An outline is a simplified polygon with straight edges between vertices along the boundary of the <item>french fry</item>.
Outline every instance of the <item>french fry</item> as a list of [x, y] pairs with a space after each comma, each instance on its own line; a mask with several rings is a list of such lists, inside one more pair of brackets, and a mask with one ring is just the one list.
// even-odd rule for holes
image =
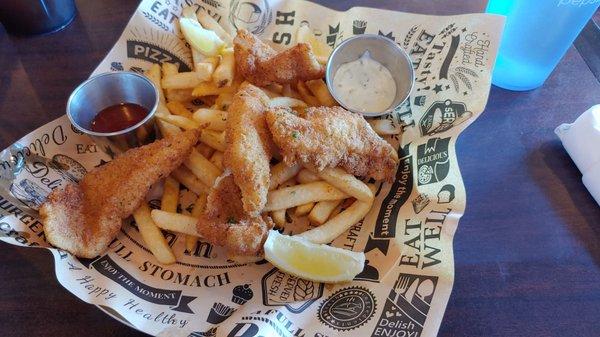
[[161, 72], [161, 68], [159, 64], [157, 63], [153, 63], [151, 67], [143, 73], [149, 79], [156, 85], [157, 83], [160, 84]]
[[301, 168], [300, 164], [296, 164], [291, 166], [287, 166], [284, 162], [280, 162], [272, 167], [271, 170], [270, 190], [274, 190], [278, 186], [297, 175]]
[[349, 207], [337, 215], [331, 218], [320, 226], [309, 230], [298, 235], [314, 243], [319, 243], [324, 244], [332, 241], [347, 230], [349, 228], [365, 217], [371, 208], [373, 202], [373, 198], [368, 202], [357, 200]]
[[211, 64], [213, 69], [216, 69], [219, 64], [221, 61], [221, 56], [219, 55], [215, 56], [206, 57], [203, 62]]
[[[190, 235], [185, 234], [184, 237], [186, 250], [189, 252], [193, 251], [194, 248], [198, 238], [196, 236]], [[181, 202], [182, 205], [181, 214], [188, 216], [191, 216], [191, 214], [187, 209], [183, 207], [183, 202]]]
[[171, 249], [168, 243], [164, 237], [159, 227], [158, 228], [151, 217], [151, 211], [147, 203], [144, 202], [133, 214], [136, 223], [141, 236], [148, 248], [160, 263], [165, 264], [172, 264], [176, 262], [176, 258]]
[[303, 183], [303, 184], [312, 182], [322, 180], [319, 176], [315, 174], [311, 171], [305, 168], [299, 171], [297, 178], [298, 182]]
[[206, 208], [207, 198], [207, 194], [200, 194], [197, 199], [192, 210], [191, 216], [195, 218], [200, 218], [201, 216], [204, 212]]
[[355, 176], [348, 173], [340, 168], [327, 168], [319, 172], [314, 172], [324, 180], [342, 191], [359, 200], [368, 202], [374, 198], [373, 192], [371, 190], [366, 184], [356, 178]]
[[277, 228], [283, 228], [286, 223], [286, 210], [284, 209], [282, 210], [276, 210], [271, 212], [271, 217]]
[[343, 199], [348, 197], [348, 195], [326, 182], [320, 181], [316, 182], [297, 185], [274, 190], [268, 193], [267, 202], [263, 211], [271, 211], [290, 208], [311, 202], [315, 202], [325, 200], [330, 200]]
[[183, 165], [173, 171], [172, 171], [171, 175], [183, 185], [191, 191], [199, 195], [203, 193], [208, 195], [209, 191], [209, 187], [205, 185], [188, 169]]
[[161, 210], [169, 212], [177, 212], [177, 208], [179, 199], [179, 182], [174, 178], [169, 176], [164, 180], [163, 194], [161, 198]]
[[164, 94], [161, 85], [161, 68], [159, 64], [155, 63], [144, 73], [157, 88], [159, 93], [159, 98], [160, 102], [164, 104], [166, 103]]
[[[305, 184], [321, 180], [321, 179], [310, 171], [306, 169], [301, 169], [296, 178], [297, 181], [302, 184]], [[314, 206], [315, 206], [315, 202], [309, 202], [311, 203], [304, 204], [296, 207], [295, 214], [297, 216], [302, 216], [310, 213]]]
[[[212, 56], [214, 57], [208, 57], [202, 62], [196, 63], [195, 65], [195, 69], [203, 69], [211, 74], [211, 79], [214, 74], [214, 70], [215, 71], [218, 64], [218, 57]], [[195, 70], [198, 71], [200, 70]]]
[[[280, 210], [276, 210], [272, 212], [271, 211], [271, 216], [277, 227], [283, 228], [287, 222], [286, 217], [286, 209], [282, 209]], [[279, 186], [283, 187], [288, 187], [292, 186], [296, 184], [295, 180], [293, 177], [288, 180], [284, 182]]]
[[228, 90], [224, 89], [227, 87], [220, 87], [215, 84], [216, 83], [210, 82], [202, 82], [197, 84], [194, 88], [192, 92], [192, 96], [197, 97], [205, 96], [218, 95], [223, 92]]
[[216, 100], [215, 99], [215, 104], [214, 109], [223, 110], [223, 111], [227, 110], [232, 101], [234, 94], [231, 92], [224, 92], [220, 94], [219, 94]]
[[221, 61], [215, 70], [212, 77], [213, 81], [216, 85], [218, 87], [230, 86], [233, 81], [235, 69], [235, 62], [233, 48], [229, 48], [222, 51], [221, 54], [222, 56]]
[[210, 162], [220, 169], [223, 170], [223, 152], [217, 151], [215, 151], [210, 159]]
[[156, 122], [163, 137], [173, 136], [174, 135], [178, 133], [182, 132], [180, 128], [170, 123], [160, 119], [161, 118], [156, 118]]
[[197, 19], [204, 28], [214, 31], [218, 37], [222, 40], [229, 46], [233, 46], [233, 40], [230, 34], [228, 34], [222, 26], [214, 19], [210, 15], [204, 11], [199, 11], [197, 14]]
[[[191, 95], [192, 89], [168, 89], [164, 88], [165, 97], [167, 102], [173, 101], [184, 102], [188, 102], [194, 98]], [[178, 68], [176, 64], [170, 63], [162, 63], [162, 72], [163, 78], [174, 75], [178, 74]], [[165, 105], [163, 105], [165, 110], [169, 111], [168, 110]]]
[[376, 133], [381, 136], [399, 134], [402, 132], [402, 128], [399, 124], [393, 123], [388, 119], [369, 119], [367, 121]]
[[342, 202], [337, 205], [333, 210], [329, 216], [329, 220], [330, 219], [336, 216], [342, 212], [343, 208], [344, 200], [342, 200]]
[[162, 69], [161, 64], [155, 63], [144, 73], [153, 84], [154, 84], [158, 91], [159, 95], [159, 102], [157, 110], [159, 113], [162, 110], [167, 110], [166, 105], [166, 100], [164, 91], [161, 84], [161, 80], [163, 76], [162, 73], [163, 73]]
[[204, 63], [200, 63], [201, 67], [199, 67], [196, 71], [190, 72], [183, 72], [166, 76], [162, 78], [161, 84], [164, 89], [189, 89], [194, 88], [211, 79], [212, 71], [211, 67]]
[[307, 81], [306, 84], [308, 88], [317, 99], [321, 105], [326, 106], [333, 106], [337, 105], [337, 103], [330, 93], [328, 87], [322, 79]]
[[201, 125], [206, 125], [206, 128], [209, 129], [219, 131], [224, 131], [226, 127], [227, 112], [215, 109], [200, 108], [193, 113], [193, 119]]
[[319, 106], [320, 104], [318, 99], [310, 93], [304, 82], [299, 81], [297, 84], [298, 91], [303, 101], [310, 106]]
[[[166, 106], [166, 99], [163, 90], [161, 86], [161, 69], [160, 65], [155, 63], [144, 73], [148, 78], [156, 87], [159, 93], [159, 102], [157, 108], [157, 113], [170, 114]], [[160, 124], [159, 127], [160, 129]]]
[[[167, 107], [165, 103], [159, 101], [158, 106], [157, 104], [156, 114], [162, 114], [166, 115], [171, 114], [171, 113]], [[166, 97], [165, 100], [166, 102]], [[162, 90], [161, 91], [162, 93]]]
[[199, 237], [196, 227], [196, 223], [198, 222], [198, 219], [191, 216], [181, 214], [177, 213], [166, 212], [161, 210], [152, 210], [150, 214], [151, 218], [158, 227], [163, 229], [197, 237]]
[[168, 102], [175, 101], [185, 103], [189, 102], [195, 98], [192, 95], [192, 90], [194, 89], [169, 89], [165, 90], [165, 95], [166, 99]]
[[206, 158], [210, 158], [213, 154], [215, 151], [214, 149], [207, 145], [203, 143], [199, 143], [196, 147], [196, 149], [200, 154]]
[[307, 107], [307, 105], [304, 101], [290, 97], [287, 97], [284, 96], [280, 97], [276, 97], [271, 99], [269, 103], [269, 106], [273, 108], [276, 107], [298, 107], [302, 108]]
[[[195, 218], [199, 219], [204, 211], [206, 206], [207, 194], [200, 194], [197, 199], [190, 215]], [[198, 239], [198, 236], [186, 235], [186, 249], [189, 252], [193, 251]]]
[[193, 120], [182, 116], [174, 115], [168, 115], [156, 114], [156, 118], [157, 117], [169, 123], [177, 126], [186, 130], [196, 129], [200, 128], [200, 124]]
[[204, 143], [221, 152], [225, 152], [226, 148], [226, 145], [224, 132], [220, 132], [212, 130], [205, 129], [201, 131], [200, 140]]
[[196, 149], [193, 149], [190, 155], [184, 162], [184, 164], [204, 185], [213, 187], [214, 181], [221, 175], [221, 170], [212, 163], [206, 158], [199, 153]]
[[176, 74], [179, 72], [177, 65], [176, 65], [172, 63], [162, 63], [162, 73], [163, 77], [164, 77]]
[[186, 249], [188, 252], [192, 252], [194, 249], [198, 239], [198, 237], [193, 235], [185, 235], [185, 245]]
[[310, 213], [313, 208], [315, 204], [315, 202], [310, 202], [296, 207], [295, 214], [297, 216], [303, 216]]
[[342, 203], [342, 199], [338, 200], [320, 201], [313, 207], [308, 216], [309, 221], [317, 225], [320, 225], [326, 222], [336, 207]]
[[282, 95], [288, 97], [294, 98], [300, 100], [301, 98], [301, 96], [294, 90], [292, 88], [290, 84], [284, 84], [282, 88]]
[[194, 116], [193, 115], [181, 102], [175, 101], [171, 101], [166, 104], [166, 105], [172, 115], [178, 115], [190, 119]]

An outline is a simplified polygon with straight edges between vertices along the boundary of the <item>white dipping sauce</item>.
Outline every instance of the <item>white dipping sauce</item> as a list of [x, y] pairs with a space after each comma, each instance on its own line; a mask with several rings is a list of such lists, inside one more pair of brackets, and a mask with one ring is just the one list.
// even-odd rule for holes
[[333, 79], [333, 84], [337, 97], [341, 100], [344, 105], [353, 110], [364, 112], [382, 112], [388, 109], [394, 101], [396, 94], [396, 84], [389, 70], [380, 63], [371, 58], [367, 50], [359, 59], [341, 65], [336, 72]]

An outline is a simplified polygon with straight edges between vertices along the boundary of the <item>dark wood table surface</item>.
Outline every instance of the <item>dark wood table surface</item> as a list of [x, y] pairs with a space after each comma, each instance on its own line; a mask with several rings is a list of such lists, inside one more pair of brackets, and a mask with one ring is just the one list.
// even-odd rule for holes
[[[598, 336], [600, 332], [600, 209], [581, 184], [581, 176], [552, 131], [558, 124], [572, 121], [590, 106], [600, 102], [600, 83], [577, 48], [572, 47], [542, 88], [529, 92], [512, 92], [493, 87], [485, 113], [460, 137], [457, 145], [459, 161], [468, 196], [466, 213], [461, 220], [454, 239], [455, 283], [440, 330], [439, 336]], [[117, 39], [137, 5], [137, 1], [123, 0], [85, 1], [77, 1], [79, 13], [73, 24], [61, 32], [50, 35], [24, 38], [7, 35], [0, 26], [0, 148], [4, 148], [25, 134], [63, 114], [67, 98], [73, 88], [90, 74]], [[123, 336], [142, 335], [78, 299], [59, 285], [55, 278], [52, 257], [47, 251], [21, 248], [0, 243], [0, 329], [2, 336]], [[341, 11], [359, 5], [431, 14], [457, 14], [484, 11], [485, 1], [464, 0], [460, 1], [444, 0], [374, 1], [331, 1], [325, 4]]]

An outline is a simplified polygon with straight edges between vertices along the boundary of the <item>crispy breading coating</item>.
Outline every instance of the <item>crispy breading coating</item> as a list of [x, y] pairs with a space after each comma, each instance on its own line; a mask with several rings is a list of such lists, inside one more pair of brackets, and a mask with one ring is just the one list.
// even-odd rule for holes
[[371, 127], [361, 115], [351, 113], [340, 107], [315, 107], [305, 109], [303, 116], [297, 116], [294, 111], [288, 108], [275, 108], [268, 111], [266, 115], [267, 123], [276, 144], [280, 149], [286, 163], [291, 165], [297, 162], [320, 171], [328, 167], [342, 167], [348, 172], [357, 176], [373, 178], [377, 180], [393, 181], [399, 157], [393, 147], [373, 131]]
[[84, 176], [79, 184], [71, 184], [53, 191], [41, 207], [40, 214], [48, 242], [79, 257], [92, 258], [102, 253], [116, 236], [122, 225], [122, 220], [128, 217], [139, 207], [151, 186], [160, 179], [165, 177], [185, 160], [198, 140], [199, 134], [198, 130], [190, 130], [126, 152], [105, 165], [94, 169]]
[[237, 71], [247, 80], [252, 83], [259, 86], [264, 86], [272, 83], [289, 84], [322, 78], [325, 72], [324, 68], [318, 61], [312, 51], [310, 45], [303, 43], [299, 43], [292, 47], [282, 52], [278, 53], [269, 46], [252, 34], [243, 29], [239, 29], [237, 35], [234, 40], [234, 52]]
[[230, 172], [226, 172], [218, 178], [207, 198], [207, 207], [205, 212], [200, 218], [197, 225], [198, 233], [210, 243], [226, 247], [230, 254], [243, 256], [256, 255], [262, 251], [262, 246], [265, 240], [269, 229], [274, 226], [269, 216], [251, 216], [246, 213], [242, 206], [240, 189], [236, 184]]
[[270, 179], [271, 140], [271, 136], [266, 124], [264, 115], [268, 106], [269, 98], [258, 88], [248, 83], [243, 83], [234, 97], [228, 111], [226, 138], [227, 146], [223, 158], [225, 167], [230, 169], [236, 183], [240, 188], [244, 210], [250, 215], [258, 216], [266, 203], [267, 196]]

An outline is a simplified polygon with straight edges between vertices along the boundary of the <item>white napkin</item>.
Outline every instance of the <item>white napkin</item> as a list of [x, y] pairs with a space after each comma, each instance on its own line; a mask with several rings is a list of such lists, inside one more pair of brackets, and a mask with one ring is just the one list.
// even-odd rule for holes
[[595, 105], [586, 111], [571, 124], [562, 124], [555, 129], [555, 132], [561, 140], [567, 152], [583, 175], [582, 182], [600, 206], [600, 105]]

